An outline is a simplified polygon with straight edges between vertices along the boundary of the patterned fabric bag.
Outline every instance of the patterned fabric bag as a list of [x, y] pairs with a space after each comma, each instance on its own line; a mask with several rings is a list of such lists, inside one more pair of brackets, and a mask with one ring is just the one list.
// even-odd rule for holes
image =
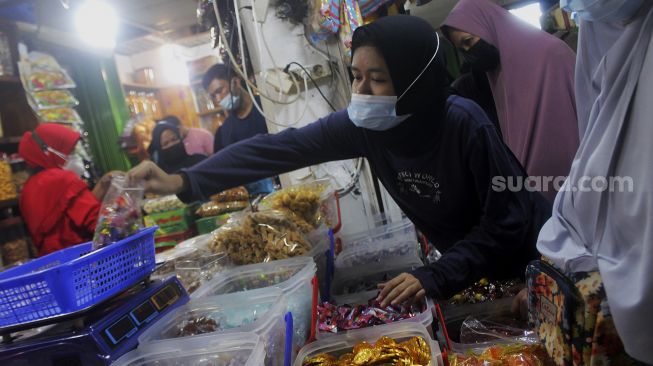
[[601, 365], [634, 365], [638, 363], [626, 354], [611, 317], [604, 287], [599, 271], [579, 272], [565, 275], [548, 261], [544, 260], [531, 262], [527, 268], [526, 275], [528, 290], [529, 312], [529, 321], [536, 331], [547, 352], [558, 366]]

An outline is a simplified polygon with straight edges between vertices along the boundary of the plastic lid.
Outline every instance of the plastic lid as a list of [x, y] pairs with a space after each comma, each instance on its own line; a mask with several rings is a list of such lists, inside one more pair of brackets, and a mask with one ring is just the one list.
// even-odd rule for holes
[[192, 247], [182, 247], [176, 246], [175, 248], [156, 254], [155, 258], [157, 264], [164, 263], [168, 261], [172, 261], [178, 258], [190, 255], [197, 251], [199, 249]]
[[190, 247], [195, 248], [202, 250], [208, 250], [208, 245], [211, 240], [211, 232], [206, 234], [200, 235], [186, 240], [178, 244], [176, 247], [181, 249]]
[[193, 365], [208, 364], [219, 366], [241, 365], [246, 366], [259, 366], [264, 364], [265, 354], [265, 346], [258, 336], [248, 333], [232, 333], [199, 342], [181, 342], [177, 343], [169, 342], [164, 344], [150, 345], [140, 345], [139, 348], [124, 355], [112, 364], [116, 366], [147, 366], [155, 364]]
[[[253, 332], [259, 335], [265, 335], [277, 322], [282, 320], [286, 309], [286, 300], [279, 289], [269, 288], [251, 293], [239, 293], [194, 300], [174, 310], [149, 327], [138, 339], [140, 344], [167, 343], [176, 343], [190, 339], [199, 342], [206, 342], [216, 337], [221, 337], [226, 333]], [[184, 336], [180, 336], [180, 331], [186, 322], [198, 319], [203, 317], [211, 319], [216, 323], [217, 330], [208, 333]]]
[[223, 272], [217, 277], [203, 285], [192, 294], [192, 298], [198, 298], [253, 290], [271, 287], [278, 287], [286, 293], [290, 292], [308, 281], [315, 275], [316, 267], [312, 257], [296, 257], [288, 259], [237, 267]]

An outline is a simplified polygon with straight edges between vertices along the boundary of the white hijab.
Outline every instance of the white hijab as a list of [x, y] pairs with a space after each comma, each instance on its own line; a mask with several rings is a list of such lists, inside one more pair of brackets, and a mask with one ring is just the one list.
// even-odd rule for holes
[[[538, 250], [567, 272], [599, 270], [603, 279], [611, 312], [618, 332], [629, 355], [647, 363], [653, 363], [653, 77], [653, 6], [647, 1], [634, 19], [625, 25], [597, 22], [581, 22], [576, 71], [576, 96], [581, 142], [565, 186], [556, 197], [552, 217], [544, 226], [539, 236]], [[633, 189], [628, 192], [574, 192], [573, 188], [585, 177], [632, 177]]]

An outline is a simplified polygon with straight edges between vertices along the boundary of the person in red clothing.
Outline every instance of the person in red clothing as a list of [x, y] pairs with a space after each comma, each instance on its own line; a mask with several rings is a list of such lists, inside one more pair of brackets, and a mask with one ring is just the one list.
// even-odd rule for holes
[[97, 220], [101, 201], [109, 187], [112, 173], [104, 175], [92, 191], [80, 177], [83, 170], [81, 159], [73, 154], [81, 134], [66, 127], [52, 123], [39, 125], [33, 132], [26, 132], [19, 143], [19, 153], [29, 166], [33, 173], [25, 184], [20, 199], [20, 209], [34, 243], [40, 256], [77, 244], [88, 241], [92, 238]]

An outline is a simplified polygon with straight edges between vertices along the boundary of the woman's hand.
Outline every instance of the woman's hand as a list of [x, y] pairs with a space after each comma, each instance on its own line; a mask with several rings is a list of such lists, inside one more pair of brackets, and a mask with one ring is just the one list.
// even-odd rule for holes
[[185, 188], [183, 178], [178, 174], [174, 174], [170, 175], [166, 173], [154, 163], [151, 161], [145, 161], [131, 169], [127, 174], [128, 178], [131, 182], [142, 180], [144, 183], [145, 192], [163, 195], [174, 194], [180, 193]]
[[408, 273], [402, 273], [388, 282], [379, 284], [378, 286], [381, 290], [378, 300], [381, 302], [381, 306], [384, 307], [391, 305], [395, 306], [407, 302], [416, 302], [425, 297], [425, 291], [417, 278]]
[[100, 201], [102, 201], [107, 192], [110, 187], [112, 178], [117, 175], [124, 174], [126, 173], [119, 171], [111, 171], [102, 176], [98, 181], [92, 191], [93, 195]]

